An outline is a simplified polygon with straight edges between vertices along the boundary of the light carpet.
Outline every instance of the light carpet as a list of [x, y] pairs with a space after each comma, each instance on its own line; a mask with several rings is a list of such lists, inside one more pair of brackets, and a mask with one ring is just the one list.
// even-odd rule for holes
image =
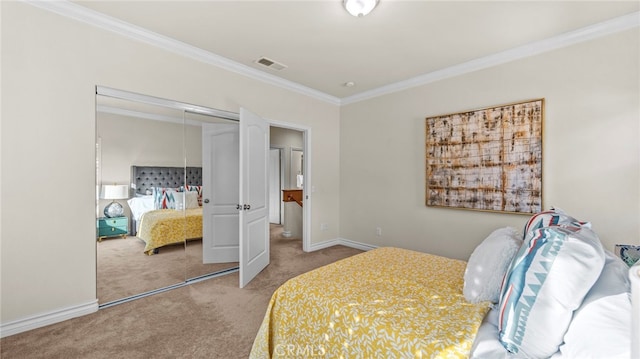
[[300, 240], [293, 240], [276, 235], [271, 238], [271, 264], [243, 289], [238, 288], [238, 273], [204, 281], [141, 299], [100, 310], [96, 313], [4, 338], [0, 342], [1, 358], [107, 358], [111, 359], [118, 358], [247, 358], [273, 292], [285, 281], [297, 275], [362, 251], [344, 246], [336, 246], [308, 253], [302, 251]]

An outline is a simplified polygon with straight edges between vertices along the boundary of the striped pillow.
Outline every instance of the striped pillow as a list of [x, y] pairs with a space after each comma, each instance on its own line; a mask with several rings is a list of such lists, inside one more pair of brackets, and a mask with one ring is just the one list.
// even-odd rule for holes
[[499, 306], [499, 338], [503, 346], [510, 352], [526, 357], [549, 357], [557, 351], [569, 326], [573, 313], [580, 305], [585, 296], [600, 275], [605, 262], [604, 251], [597, 235], [592, 231], [589, 223], [578, 221], [558, 211], [533, 216], [527, 225], [528, 230], [523, 244], [510, 265], [502, 285]]
[[176, 188], [172, 188], [154, 187], [152, 193], [154, 200], [154, 209], [176, 209], [176, 193], [180, 190]]

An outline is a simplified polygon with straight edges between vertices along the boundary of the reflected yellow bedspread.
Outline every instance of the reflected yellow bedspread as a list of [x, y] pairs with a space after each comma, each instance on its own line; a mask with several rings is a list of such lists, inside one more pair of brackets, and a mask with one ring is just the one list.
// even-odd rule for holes
[[149, 211], [142, 216], [139, 229], [136, 236], [141, 239], [146, 243], [144, 250], [145, 254], [152, 255], [154, 249], [167, 245], [183, 242], [186, 240], [196, 238], [202, 238], [202, 207], [197, 208], [187, 209], [185, 211], [169, 209], [164, 209]]
[[462, 291], [466, 262], [397, 248], [379, 248], [322, 267], [289, 280], [274, 293], [252, 348], [251, 358], [422, 358], [467, 358], [475, 336], [490, 303], [471, 304], [465, 301]]

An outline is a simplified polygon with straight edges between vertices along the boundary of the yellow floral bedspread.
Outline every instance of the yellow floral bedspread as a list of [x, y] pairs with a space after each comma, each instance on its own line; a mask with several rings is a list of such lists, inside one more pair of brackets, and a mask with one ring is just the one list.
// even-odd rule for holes
[[398, 248], [378, 248], [314, 270], [287, 281], [273, 294], [251, 352], [250, 358], [467, 358], [477, 331], [489, 307], [489, 303], [470, 304], [465, 300], [462, 291], [466, 262]]
[[185, 211], [170, 209], [160, 209], [147, 212], [142, 216], [139, 229], [135, 237], [142, 239], [146, 244], [144, 250], [145, 254], [152, 255], [154, 249], [167, 245], [183, 242], [186, 240], [196, 238], [202, 238], [202, 207], [187, 209]]

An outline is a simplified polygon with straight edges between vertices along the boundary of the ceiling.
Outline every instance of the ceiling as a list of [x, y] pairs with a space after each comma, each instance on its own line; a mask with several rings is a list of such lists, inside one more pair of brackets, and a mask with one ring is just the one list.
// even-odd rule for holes
[[[171, 38], [252, 68], [339, 99], [344, 99], [383, 87], [440, 71], [530, 44], [557, 37], [572, 31], [638, 11], [640, 7], [639, 1], [435, 1], [380, 0], [378, 7], [365, 17], [353, 17], [344, 10], [341, 0], [255, 1], [74, 1], [75, 4]], [[259, 57], [266, 57], [287, 66], [279, 71], [254, 63]], [[354, 82], [355, 86], [344, 86], [348, 82]]]

